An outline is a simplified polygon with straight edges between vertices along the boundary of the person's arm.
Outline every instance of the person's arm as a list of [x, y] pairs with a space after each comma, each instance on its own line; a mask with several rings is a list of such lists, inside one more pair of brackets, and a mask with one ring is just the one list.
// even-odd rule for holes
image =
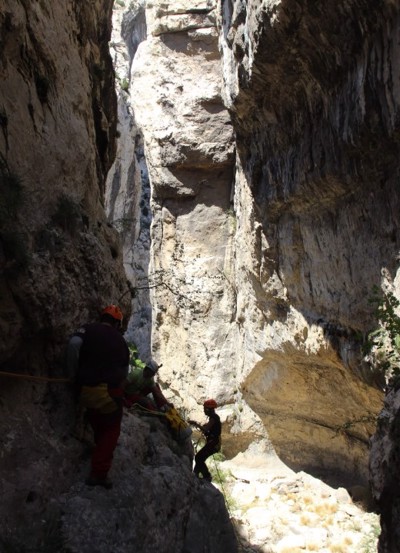
[[188, 422], [193, 426], [194, 426], [199, 430], [205, 435], [207, 436], [211, 429], [214, 423], [214, 421], [212, 420], [208, 421], [206, 424], [202, 425], [197, 422], [193, 420], [189, 420]]
[[207, 436], [211, 431], [215, 423], [216, 422], [212, 419], [210, 419], [207, 423], [201, 426], [201, 429], [203, 433]]
[[167, 405], [172, 407], [172, 405], [164, 396], [158, 383], [155, 383], [151, 390], [155, 402], [158, 408], [161, 409]]
[[188, 420], [188, 423], [193, 426], [199, 429], [200, 431], [201, 429], [201, 425], [197, 422], [193, 420]]

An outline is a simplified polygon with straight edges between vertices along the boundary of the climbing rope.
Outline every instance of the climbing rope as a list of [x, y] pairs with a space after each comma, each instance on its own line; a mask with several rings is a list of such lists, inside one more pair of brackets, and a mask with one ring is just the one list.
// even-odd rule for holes
[[47, 382], [61, 382], [65, 383], [68, 382], [72, 382], [71, 379], [65, 378], [54, 378], [39, 376], [29, 375], [25, 374], [8, 372], [0, 370], [0, 376], [4, 376], [8, 377], [19, 378], [27, 380]]
[[137, 410], [138, 412], [142, 411], [146, 414], [165, 417], [167, 413], [160, 411], [153, 410], [145, 407], [138, 403], [133, 403], [128, 409], [129, 411], [133, 411]]

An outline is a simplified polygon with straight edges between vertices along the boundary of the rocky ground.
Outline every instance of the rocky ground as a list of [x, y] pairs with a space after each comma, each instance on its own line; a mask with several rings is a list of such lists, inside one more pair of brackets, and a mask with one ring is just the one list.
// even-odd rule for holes
[[259, 443], [246, 452], [238, 455], [232, 460], [219, 462], [215, 459], [209, 460], [208, 463], [213, 474], [213, 484], [224, 494], [231, 519], [234, 521], [241, 552], [284, 553], [316, 552], [321, 553], [372, 553], [377, 551], [377, 538], [380, 531], [379, 516], [371, 510], [365, 491], [360, 486], [350, 490], [354, 498], [354, 502], [345, 488], [334, 489], [317, 479], [303, 472], [295, 473], [273, 456], [264, 454]]

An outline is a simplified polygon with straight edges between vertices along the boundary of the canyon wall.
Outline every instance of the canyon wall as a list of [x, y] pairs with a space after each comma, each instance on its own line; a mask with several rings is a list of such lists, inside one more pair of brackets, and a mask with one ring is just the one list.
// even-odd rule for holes
[[[141, 355], [163, 362], [159, 381], [176, 405], [198, 417], [204, 398], [216, 397], [224, 424], [224, 454], [230, 458], [247, 449], [281, 459], [294, 470], [305, 470], [336, 485], [368, 481], [368, 446], [383, 397], [376, 377], [362, 361], [362, 339], [375, 323], [368, 300], [373, 284], [397, 291], [399, 193], [398, 189], [399, 5], [397, 1], [348, 0], [341, 3], [301, 1], [134, 1], [122, 23], [122, 43], [113, 46], [126, 57], [124, 69], [117, 69], [118, 113], [110, 46], [112, 1], [96, 0], [88, 8], [72, 0], [57, 6], [43, 1], [3, 0], [0, 4], [1, 80], [0, 101], [0, 260], [1, 264], [0, 351], [2, 369], [39, 377], [61, 376], [63, 343], [77, 324], [95, 318], [104, 303], [119, 302], [130, 319], [127, 336], [138, 343]], [[124, 551], [130, 539], [147, 543], [141, 528], [154, 522], [154, 512], [168, 527], [168, 540], [158, 533], [154, 547], [204, 548], [209, 551], [234, 550], [234, 540], [219, 493], [205, 497], [181, 451], [175, 453], [160, 424], [142, 423], [128, 414], [123, 423], [127, 438], [116, 459], [120, 488], [107, 501], [83, 488], [86, 453], [72, 434], [73, 408], [71, 391], [44, 380], [18, 380], [2, 376], [1, 401], [3, 446], [1, 459], [2, 545], [15, 548], [36, 541], [65, 538], [73, 550], [83, 550], [76, 538], [76, 513], [83, 512], [82, 533], [93, 526], [92, 508], [105, 507], [94, 528], [106, 552], [122, 518], [117, 547]], [[392, 481], [381, 473], [397, 463], [397, 449], [376, 456], [371, 468], [378, 501], [387, 506], [383, 528], [390, 534], [397, 506], [385, 494]], [[380, 438], [387, 444], [385, 429], [396, 439], [397, 404], [392, 395], [387, 398], [391, 427], [381, 420], [373, 452], [381, 451]], [[200, 541], [202, 522], [212, 506], [216, 522], [209, 542]], [[117, 498], [121, 500], [112, 518], [102, 516]], [[169, 498], [160, 508], [155, 483]]]
[[[266, 423], [273, 442], [291, 464], [316, 462], [321, 468], [353, 470], [364, 465], [362, 472], [366, 476], [368, 436], [373, 432], [375, 415], [380, 408], [380, 393], [370, 386], [378, 382], [362, 361], [361, 339], [376, 323], [369, 300], [373, 285], [397, 290], [398, 240], [398, 116], [399, 94], [398, 39], [398, 3], [356, 2], [314, 4], [290, 2], [221, 2], [220, 20], [225, 83], [225, 100], [234, 121], [238, 159], [236, 210], [238, 214], [238, 252], [249, 246], [249, 234], [258, 238], [251, 242], [253, 265], [247, 261], [237, 264], [244, 297], [242, 313], [244, 340], [254, 341], [254, 328], [249, 322], [255, 314], [265, 317], [257, 348], [262, 357], [244, 382], [244, 396]], [[240, 216], [250, 203], [250, 217]], [[365, 452], [355, 444], [364, 440]]]
[[[113, 2], [109, 0], [48, 2], [40, 0], [0, 0], [0, 298], [0, 417], [0, 494], [0, 551], [116, 552], [236, 551], [236, 540], [221, 493], [211, 485], [205, 486], [193, 477], [190, 450], [177, 443], [161, 420], [142, 420], [135, 414], [125, 413], [121, 438], [112, 466], [113, 491], [87, 487], [84, 482], [88, 474], [93, 438], [79, 422], [72, 386], [65, 381], [63, 350], [68, 336], [79, 324], [97, 319], [101, 309], [110, 302], [121, 304], [128, 323], [131, 309], [131, 287], [123, 266], [124, 249], [118, 232], [125, 223], [122, 205], [119, 221], [109, 222], [105, 212], [105, 181], [116, 154], [117, 108], [113, 63], [109, 51]], [[141, 187], [132, 182], [129, 205], [140, 205]], [[129, 168], [129, 140], [120, 174], [127, 170], [132, 175], [136, 166]], [[129, 234], [136, 237], [134, 225]], [[204, 535], [204, 520], [209, 531]]]
[[192, 3], [140, 2], [133, 11], [133, 20], [140, 15], [141, 37], [129, 62], [129, 98], [136, 126], [142, 136], [147, 174], [151, 189], [151, 246], [148, 273], [152, 312], [147, 314], [147, 335], [132, 333], [132, 339], [164, 365], [160, 372], [160, 381], [175, 403], [198, 415], [205, 398], [216, 397], [224, 422], [224, 450], [229, 457], [246, 449], [249, 443], [268, 440], [271, 451], [296, 470], [306, 470], [335, 484], [368, 481], [368, 444], [382, 401], [381, 383], [364, 362], [361, 347], [366, 334], [376, 323], [368, 300], [374, 284], [396, 288], [398, 237], [398, 139], [396, 130], [398, 94], [397, 33], [398, 3], [345, 2], [339, 9], [333, 1], [321, 8], [310, 2], [216, 2], [201, 0]]
[[[238, 206], [251, 197], [255, 203], [253, 230], [258, 229], [263, 239], [263, 250], [258, 268], [264, 282], [279, 281], [272, 294], [281, 299], [281, 320], [291, 321], [293, 310], [307, 322], [294, 337], [298, 344], [284, 345], [284, 352], [269, 351], [245, 382], [247, 399], [268, 424], [272, 441], [277, 434], [280, 449], [287, 447], [282, 438], [291, 418], [295, 428], [304, 430], [303, 416], [307, 421], [308, 430], [327, 452], [326, 434], [333, 448], [343, 430], [347, 435], [333, 456], [339, 467], [349, 467], [346, 442], [365, 438], [374, 430], [371, 424], [362, 437], [361, 426], [368, 421], [372, 422], [380, 404], [379, 394], [370, 385], [381, 387], [381, 376], [374, 374], [363, 361], [360, 346], [366, 333], [376, 325], [370, 300], [373, 286], [398, 294], [399, 208], [399, 2], [352, 2], [315, 4], [291, 2], [256, 3], [224, 3], [221, 7], [222, 50], [224, 62], [225, 100], [234, 120], [242, 185], [238, 197]], [[397, 527], [399, 508], [397, 479], [398, 473], [398, 389], [389, 388], [375, 434], [370, 441], [369, 480], [381, 519], [380, 552], [393, 553], [399, 551]], [[310, 329], [317, 330], [322, 339], [317, 356], [309, 355]], [[283, 428], [276, 429], [277, 418], [272, 415], [282, 412], [281, 398], [289, 398], [293, 413], [283, 413]], [[288, 456], [299, 455], [306, 460], [302, 431]], [[354, 448], [354, 466], [365, 463]], [[248, 233], [245, 229], [241, 243], [248, 245]], [[336, 420], [338, 433], [333, 436], [331, 423]], [[314, 460], [324, 458], [315, 454], [318, 448], [312, 447]], [[286, 394], [292, 383], [296, 393]], [[253, 340], [253, 329], [248, 327], [247, 333]]]
[[108, 222], [104, 214], [103, 199], [106, 176], [115, 156], [116, 122], [116, 97], [113, 85], [114, 72], [108, 46], [111, 30], [112, 2], [98, 0], [89, 7], [75, 6], [75, 2], [66, 2], [59, 6], [38, 2], [17, 1], [1, 2], [0, 55], [2, 86], [0, 92], [1, 127], [0, 140], [1, 209], [0, 238], [1, 288], [0, 327], [0, 363], [12, 369], [47, 374], [60, 370], [63, 343], [70, 332], [87, 320], [96, 318], [103, 307], [111, 302], [120, 302], [128, 317], [130, 312], [130, 297], [122, 262], [122, 253], [117, 232]]

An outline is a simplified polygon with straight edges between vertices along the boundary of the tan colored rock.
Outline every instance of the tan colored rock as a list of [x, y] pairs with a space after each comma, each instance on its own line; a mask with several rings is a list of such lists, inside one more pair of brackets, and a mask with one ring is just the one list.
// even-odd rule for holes
[[[290, 193], [292, 175], [285, 169], [281, 169], [282, 200], [266, 182], [275, 175], [272, 158], [279, 155], [281, 166], [286, 168], [291, 128], [278, 121], [279, 113], [292, 107], [304, 115], [305, 105], [293, 106], [289, 95], [286, 106], [275, 85], [285, 79], [285, 58], [273, 49], [272, 35], [285, 52], [291, 17], [279, 2], [257, 3], [233, 2], [231, 11], [218, 3], [190, 3], [146, 2], [147, 34], [138, 47], [132, 62], [130, 99], [143, 142], [152, 194], [151, 260], [149, 275], [153, 313], [151, 353], [164, 365], [158, 377], [167, 394], [197, 417], [202, 416], [201, 403], [213, 395], [223, 407], [226, 445], [231, 455], [245, 449], [251, 441], [264, 437], [293, 468], [314, 470], [332, 479], [367, 479], [368, 442], [381, 401], [381, 393], [371, 387], [354, 331], [365, 327], [366, 289], [358, 290], [358, 278], [367, 252], [361, 245], [355, 258], [351, 259], [352, 236], [359, 231], [348, 211], [338, 209], [350, 186], [339, 176], [328, 174], [322, 189], [320, 175], [305, 177], [306, 171], [299, 161], [299, 179], [306, 184]], [[265, 61], [264, 42], [276, 53], [269, 66]], [[239, 132], [236, 137], [236, 160], [231, 122]], [[307, 37], [305, 57], [314, 55]], [[317, 87], [306, 93], [312, 105], [312, 90], [319, 99]], [[271, 34], [258, 32], [265, 22]], [[338, 224], [330, 220], [332, 208], [336, 212]], [[222, 102], [222, 97], [233, 115], [232, 121]], [[327, 32], [325, 20], [317, 23]], [[140, 345], [146, 351], [150, 350], [148, 342]], [[218, 28], [209, 23], [215, 16]], [[304, 85], [300, 77], [294, 88]], [[315, 79], [304, 71], [304, 78]], [[317, 139], [323, 141], [323, 129]], [[282, 149], [277, 145], [282, 135]], [[302, 156], [300, 139], [298, 157]], [[260, 146], [264, 139], [269, 147]]]
[[[234, 230], [234, 218], [230, 212], [233, 163], [233, 135], [228, 114], [222, 105], [217, 35], [215, 26], [209, 27], [208, 9], [199, 8], [197, 29], [178, 34], [173, 24], [161, 37], [151, 30], [146, 41], [141, 43], [132, 64], [131, 100], [135, 111], [135, 119], [143, 134], [146, 158], [153, 195], [154, 217], [152, 225], [152, 261], [149, 275], [158, 275], [160, 284], [153, 295], [153, 352], [165, 365], [159, 378], [169, 383], [172, 390], [193, 405], [202, 398], [219, 393], [221, 378], [209, 379], [208, 370], [221, 375], [229, 388], [232, 384], [234, 371], [231, 343], [235, 335], [229, 331], [234, 295], [230, 281], [232, 252], [231, 243]], [[158, 3], [146, 5], [146, 19], [150, 21], [156, 18]], [[189, 17], [195, 7], [187, 4], [186, 13]], [[169, 12], [176, 10], [182, 15], [181, 8], [174, 5]]]

